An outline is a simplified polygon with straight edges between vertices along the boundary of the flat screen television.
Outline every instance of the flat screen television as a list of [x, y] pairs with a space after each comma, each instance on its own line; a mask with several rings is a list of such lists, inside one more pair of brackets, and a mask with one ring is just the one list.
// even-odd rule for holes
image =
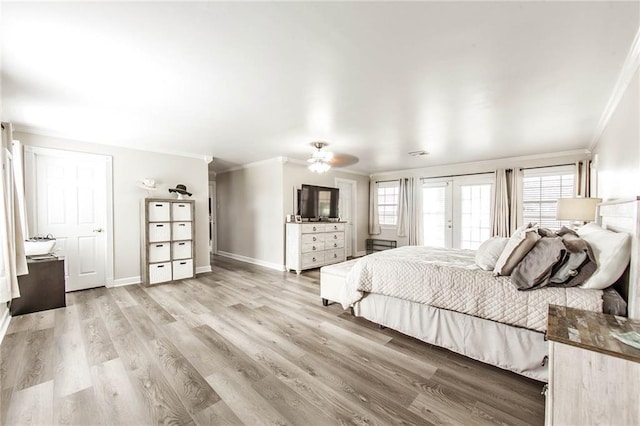
[[303, 219], [316, 221], [330, 219], [337, 219], [339, 216], [338, 206], [339, 192], [339, 188], [326, 187], [303, 184], [301, 188], [298, 192], [298, 213]]

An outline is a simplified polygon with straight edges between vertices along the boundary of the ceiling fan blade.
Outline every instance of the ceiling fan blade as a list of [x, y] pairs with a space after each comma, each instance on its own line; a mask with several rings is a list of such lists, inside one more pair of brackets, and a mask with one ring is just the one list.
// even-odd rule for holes
[[333, 157], [330, 161], [331, 166], [337, 168], [342, 167], [346, 167], [351, 166], [359, 162], [359, 158], [355, 156], [347, 154], [342, 154], [334, 153]]

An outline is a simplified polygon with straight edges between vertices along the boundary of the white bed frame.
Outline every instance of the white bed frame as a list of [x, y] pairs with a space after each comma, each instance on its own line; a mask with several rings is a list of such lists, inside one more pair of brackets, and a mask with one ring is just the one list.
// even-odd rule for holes
[[[545, 361], [548, 354], [548, 346], [543, 333], [479, 318], [468, 315], [395, 298], [373, 294], [368, 294], [354, 305], [353, 313], [374, 322], [401, 332], [431, 344], [441, 346], [474, 359], [512, 371], [545, 382], [549, 380]], [[632, 236], [632, 248], [628, 279], [628, 315], [632, 318], [640, 318], [640, 197], [633, 199], [601, 203], [598, 210], [598, 222], [605, 228], [617, 232], [625, 232]]]

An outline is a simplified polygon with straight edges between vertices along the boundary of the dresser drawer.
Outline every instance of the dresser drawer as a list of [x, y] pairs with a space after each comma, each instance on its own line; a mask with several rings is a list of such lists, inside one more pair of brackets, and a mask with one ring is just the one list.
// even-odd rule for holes
[[344, 232], [345, 228], [345, 224], [343, 223], [336, 223], [332, 224], [326, 224], [325, 227], [325, 231], [328, 232], [334, 232], [332, 231], [340, 232]]
[[325, 243], [324, 247], [328, 250], [328, 249], [332, 249], [343, 248], [344, 246], [344, 239], [328, 239]]
[[317, 244], [325, 241], [325, 234], [303, 234], [301, 239], [303, 245], [308, 244]]
[[191, 210], [191, 203], [185, 203], [173, 202], [172, 205], [172, 221], [192, 221]]
[[331, 233], [326, 233], [324, 234], [324, 238], [325, 242], [329, 243], [335, 241], [344, 241], [344, 232], [333, 232]]
[[302, 232], [303, 234], [310, 233], [325, 232], [326, 226], [325, 224], [319, 224], [316, 223], [312, 224], [303, 224], [302, 227]]
[[302, 248], [301, 252], [304, 253], [312, 253], [325, 250], [325, 246], [324, 242], [318, 242], [314, 243], [302, 244]]
[[193, 277], [193, 262], [192, 258], [187, 260], [178, 260], [173, 262], [173, 279], [175, 280]]
[[171, 260], [170, 253], [170, 245], [167, 241], [163, 243], [153, 243], [149, 245], [149, 262], [153, 263], [158, 262], [165, 262]]
[[192, 241], [180, 241], [172, 243], [173, 253], [173, 259], [187, 259], [192, 258]]
[[175, 223], [172, 223], [172, 240], [189, 240], [192, 238], [191, 229], [192, 225], [191, 222], [179, 222]]
[[151, 264], [149, 266], [149, 283], [152, 284], [170, 281], [172, 280], [172, 271], [170, 261], [165, 263]]
[[308, 253], [302, 254], [302, 269], [317, 267], [321, 266], [324, 262], [325, 258], [325, 253], [323, 251], [316, 253]]
[[148, 231], [149, 242], [169, 241], [171, 232], [170, 225], [167, 221], [166, 223], [150, 223]]
[[344, 253], [344, 248], [339, 249], [331, 250], [326, 250], [325, 253], [325, 262], [330, 262], [343, 261], [345, 260]]
[[164, 222], [170, 220], [169, 202], [152, 202], [148, 204], [148, 220], [151, 222]]

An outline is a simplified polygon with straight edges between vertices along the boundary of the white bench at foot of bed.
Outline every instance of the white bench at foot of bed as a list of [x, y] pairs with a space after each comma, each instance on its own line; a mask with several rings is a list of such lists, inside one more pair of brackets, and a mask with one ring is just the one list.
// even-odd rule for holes
[[324, 306], [328, 305], [329, 301], [336, 302], [340, 302], [343, 289], [346, 285], [346, 277], [358, 259], [354, 259], [348, 261], [331, 265], [325, 266], [320, 269], [320, 295]]

